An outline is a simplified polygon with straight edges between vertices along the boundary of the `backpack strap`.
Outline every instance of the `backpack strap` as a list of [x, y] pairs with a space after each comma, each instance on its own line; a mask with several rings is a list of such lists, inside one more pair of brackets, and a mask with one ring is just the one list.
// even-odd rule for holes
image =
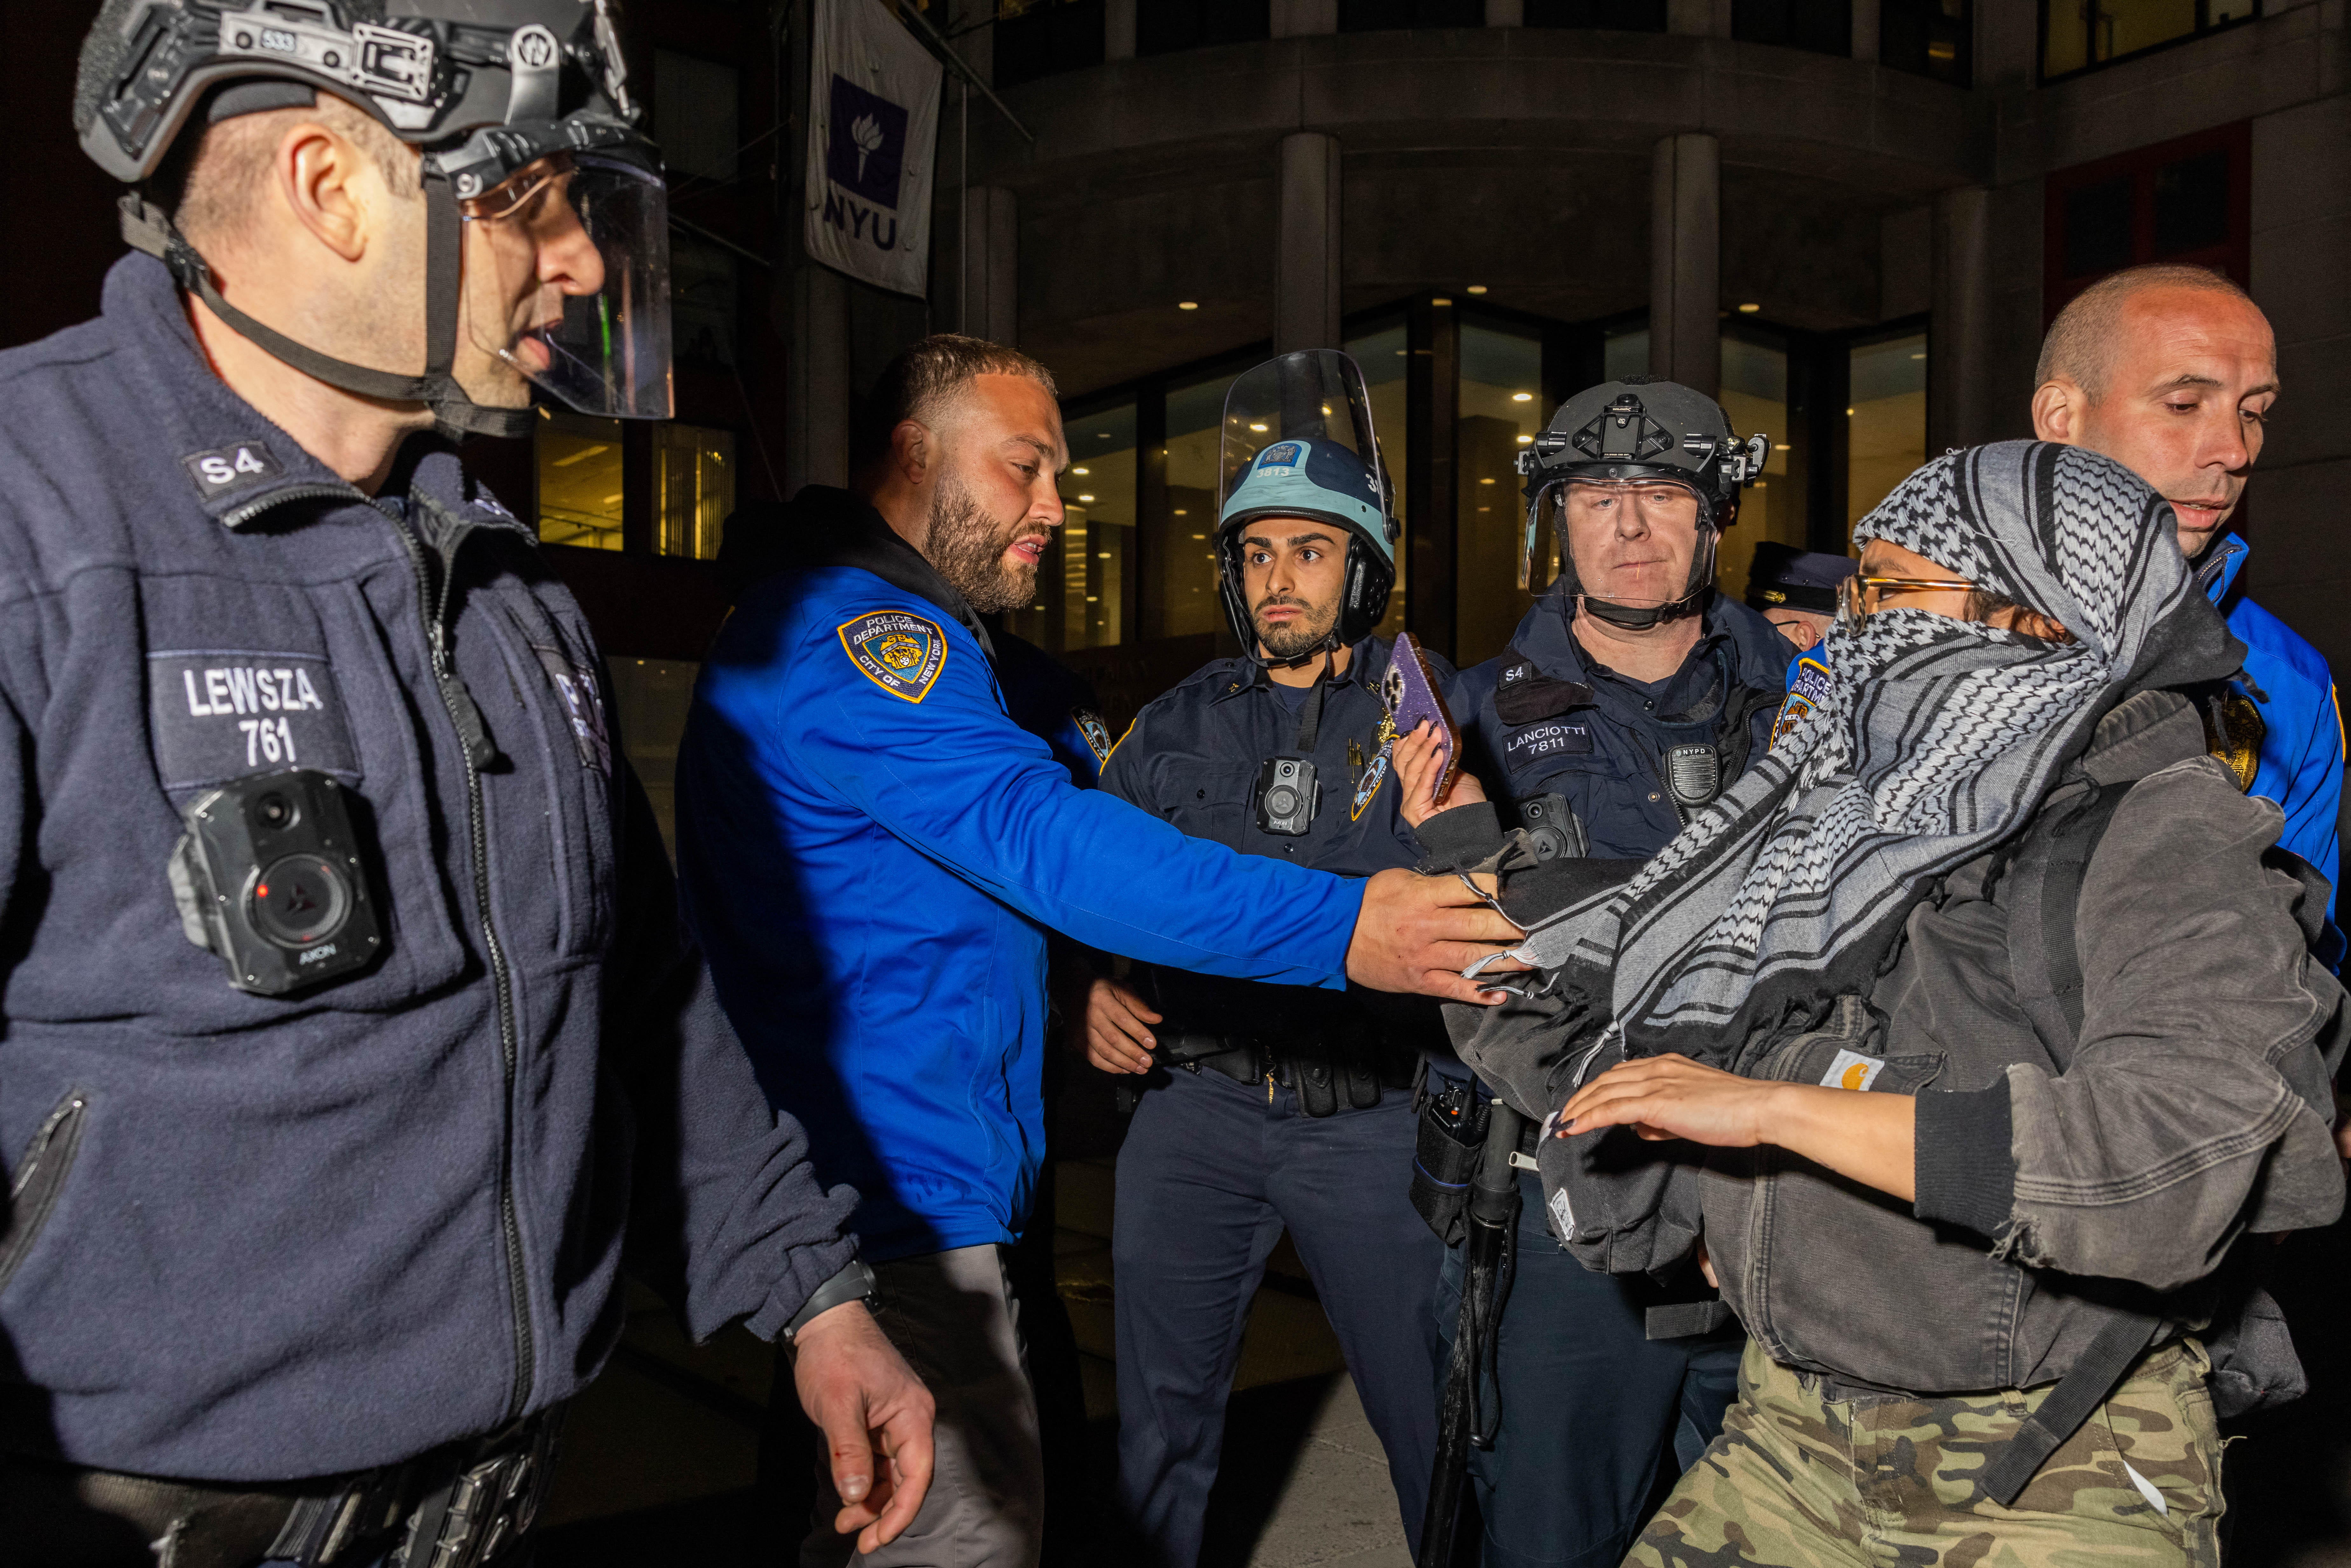
[[2107, 1322], [2047, 1396], [2010, 1437], [1992, 1448], [1978, 1480], [1983, 1494], [2009, 1508], [2051, 1457], [2115, 1391], [2151, 1340], [2158, 1325], [2156, 1318], [2127, 1312]]

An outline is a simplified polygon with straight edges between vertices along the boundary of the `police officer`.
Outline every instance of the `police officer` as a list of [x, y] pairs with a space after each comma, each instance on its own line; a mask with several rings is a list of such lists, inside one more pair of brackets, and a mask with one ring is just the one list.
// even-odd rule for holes
[[1843, 582], [1855, 574], [1856, 563], [1851, 556], [1805, 550], [1767, 539], [1757, 544], [1750, 569], [1746, 604], [1762, 615], [1799, 653], [1815, 647], [1833, 622]]
[[[1529, 507], [1525, 573], [1556, 546], [1560, 574], [1524, 618], [1503, 654], [1462, 674], [1471, 765], [1490, 783], [1505, 825], [1559, 826], [1571, 816], [1590, 856], [1645, 861], [1764, 750], [1788, 656], [1787, 641], [1761, 616], [1715, 590], [1717, 538], [1736, 519], [1740, 490], [1769, 455], [1763, 436], [1740, 443], [1715, 402], [1679, 384], [1636, 376], [1591, 388], [1565, 402], [1523, 458]], [[1735, 1388], [1736, 1333], [1648, 1339], [1650, 1307], [1689, 1304], [1707, 1289], [1694, 1275], [1651, 1289], [1585, 1271], [1549, 1237], [1539, 1182], [1523, 1170], [1516, 1263], [1499, 1334], [1499, 1425], [1493, 1444], [1469, 1458], [1489, 1564], [1617, 1563], [1645, 1520], [1645, 1504], [1662, 1462], [1689, 1462], [1712, 1435]], [[1462, 1270], [1454, 1249], [1438, 1292], [1438, 1324], [1450, 1344]]]
[[[1055, 475], [1069, 461], [1050, 377], [1034, 360], [977, 340], [941, 334], [914, 344], [885, 368], [852, 430], [853, 492], [812, 486], [794, 498], [811, 557], [746, 594], [704, 664], [679, 761], [680, 862], [689, 921], [705, 940], [720, 992], [774, 1099], [809, 1126], [820, 1173], [862, 1192], [855, 1226], [885, 1290], [884, 1326], [939, 1396], [937, 1479], [916, 1522], [873, 1563], [1024, 1564], [1038, 1553], [1042, 1461], [1005, 1251], [1026, 1225], [1042, 1159], [1047, 932], [1173, 967], [1334, 990], [1356, 982], [1476, 1003], [1489, 995], [1458, 972], [1515, 932], [1465, 889], [1394, 869], [1359, 881], [1201, 842], [1100, 790], [1080, 790], [1044, 741], [1015, 722], [981, 615], [1029, 602], [1050, 532], [1063, 519]], [[814, 1539], [804, 1561], [845, 1556], [845, 1542]]]
[[[1088, 1002], [1087, 1056], [1106, 1072], [1152, 1075], [1119, 1155], [1113, 1234], [1121, 1508], [1163, 1563], [1187, 1568], [1197, 1559], [1247, 1311], [1271, 1248], [1287, 1227], [1329, 1315], [1390, 1467], [1407, 1536], [1418, 1531], [1434, 1447], [1432, 1292], [1441, 1249], [1405, 1193], [1414, 1128], [1411, 1089], [1425, 1046], [1450, 1055], [1435, 1009], [1403, 999], [1232, 982], [1144, 965], [1126, 982], [1095, 979]], [[1290, 355], [1240, 378], [1228, 400], [1227, 437], [1266, 427], [1228, 471], [1217, 549], [1226, 613], [1248, 654], [1213, 662], [1146, 707], [1113, 752], [1102, 787], [1194, 835], [1257, 855], [1355, 876], [1415, 862], [1418, 846], [1397, 815], [1381, 683], [1397, 652], [1373, 634], [1389, 594], [1398, 528], [1373, 465], [1370, 434], [1335, 418], [1306, 437], [1272, 439], [1284, 380], [1358, 380], [1344, 355], [1321, 351]], [[1429, 657], [1429, 673], [1449, 686], [1450, 665]]]
[[109, 0], [85, 44], [75, 111], [85, 151], [134, 191], [100, 319], [0, 358], [0, 588], [7, 599], [0, 877], [10, 929], [0, 1126], [12, 1197], [0, 1246], [0, 1561], [185, 1564], [477, 1563], [511, 1556], [542, 1494], [559, 1412], [601, 1366], [619, 1333], [621, 1260], [666, 1289], [698, 1338], [736, 1319], [795, 1345], [799, 1394], [832, 1438], [846, 1528], [878, 1546], [915, 1514], [927, 1479], [930, 1399], [869, 1317], [870, 1278], [842, 1228], [853, 1196], [815, 1183], [799, 1127], [773, 1116], [678, 925], [660, 841], [607, 721], [601, 656], [532, 538], [432, 432], [522, 433], [534, 384], [589, 413], [666, 413], [662, 186], [604, 9], [546, 0], [345, 10]]

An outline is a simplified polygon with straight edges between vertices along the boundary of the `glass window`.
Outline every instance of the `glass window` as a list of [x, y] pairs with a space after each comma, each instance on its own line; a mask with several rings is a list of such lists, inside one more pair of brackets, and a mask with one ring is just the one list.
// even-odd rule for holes
[[672, 326], [674, 359], [677, 362], [725, 369], [736, 365], [738, 299], [737, 257], [724, 248], [674, 230], [671, 235]]
[[1840, 56], [1851, 55], [1851, 0], [1733, 0], [1732, 36], [1737, 39], [1782, 46]]
[[1613, 381], [1634, 375], [1649, 373], [1649, 333], [1646, 325], [1612, 330], [1604, 336], [1603, 351], [1604, 379]]
[[1524, 26], [1532, 28], [1589, 28], [1661, 33], [1667, 31], [1667, 0], [1524, 0]]
[[1484, 0], [1339, 0], [1339, 30], [1344, 32], [1434, 27], [1482, 27], [1485, 24]]
[[1405, 327], [1402, 322], [1347, 340], [1343, 347], [1364, 371], [1374, 430], [1394, 490], [1398, 518], [1405, 528], [1396, 543], [1395, 580], [1382, 621], [1375, 630], [1378, 635], [1392, 637], [1405, 625], [1408, 520], [1405, 518], [1409, 469], [1406, 370], [1409, 362]]
[[623, 465], [621, 421], [549, 412], [535, 426], [538, 529], [542, 542], [616, 550], [622, 548]]
[[1850, 350], [1846, 525], [1848, 528], [1926, 461], [1927, 338], [1921, 333], [1856, 347]]
[[2258, 0], [2043, 0], [2042, 76], [2047, 80], [2258, 16]]
[[665, 422], [652, 425], [654, 506], [654, 550], [658, 554], [711, 560], [718, 554], [724, 521], [735, 507], [735, 438], [732, 432]]
[[1270, 0], [1138, 0], [1136, 19], [1138, 56], [1149, 56], [1219, 44], [1264, 39], [1270, 37]]
[[673, 177], [681, 174], [724, 181], [735, 179], [737, 172], [739, 78], [735, 68], [659, 48], [654, 53], [654, 118], [664, 159]]
[[1888, 68], [1965, 87], [1971, 82], [1972, 0], [1879, 0], [1879, 62]]
[[1036, 602], [1008, 617], [1012, 632], [1052, 652], [1114, 645], [1128, 640], [1134, 570], [1137, 496], [1135, 404], [1130, 402], [1064, 422], [1071, 462], [1058, 482], [1066, 517], [1040, 565]]
[[1048, 75], [1100, 64], [1104, 57], [1104, 0], [997, 0], [992, 48], [992, 82], [998, 88], [1010, 87]]
[[1792, 447], [1788, 404], [1788, 357], [1784, 347], [1726, 332], [1721, 340], [1721, 403], [1740, 439], [1760, 432], [1769, 436], [1772, 450], [1763, 476], [1742, 491], [1737, 524], [1725, 531], [1719, 544], [1717, 582], [1722, 593], [1743, 599], [1756, 544], [1767, 538], [1802, 549], [1807, 545], [1805, 506], [1789, 480], [1789, 456]]
[[626, 758], [643, 787], [666, 847], [674, 857], [674, 779], [677, 756], [698, 667], [698, 663], [613, 657], [607, 659], [618, 732]]
[[1163, 534], [1153, 541], [1151, 555], [1157, 589], [1148, 636], [1173, 637], [1212, 633], [1225, 627], [1214, 554], [1218, 476], [1218, 445], [1224, 398], [1233, 375], [1223, 373], [1169, 387], [1165, 394], [1165, 512]]
[[1548, 411], [1542, 405], [1542, 347], [1538, 334], [1464, 320], [1458, 329], [1460, 373], [1456, 448], [1457, 499], [1456, 664], [1464, 668], [1501, 653], [1532, 600], [1515, 584], [1523, 519], [1515, 455], [1538, 434]]

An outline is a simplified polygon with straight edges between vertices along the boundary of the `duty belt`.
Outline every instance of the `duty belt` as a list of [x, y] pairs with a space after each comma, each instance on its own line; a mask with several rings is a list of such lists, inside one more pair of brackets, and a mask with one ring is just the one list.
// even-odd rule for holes
[[447, 1444], [399, 1464], [352, 1474], [276, 1484], [212, 1485], [125, 1474], [41, 1460], [0, 1458], [0, 1497], [8, 1500], [9, 1527], [0, 1543], [0, 1568], [51, 1562], [90, 1542], [118, 1540], [126, 1525], [154, 1550], [135, 1559], [164, 1568], [240, 1568], [277, 1560], [318, 1568], [381, 1562], [383, 1568], [488, 1568], [507, 1559], [531, 1527], [547, 1490], [561, 1416], [560, 1407], [525, 1419], [488, 1437]]
[[1159, 1061], [1188, 1071], [1214, 1071], [1245, 1084], [1280, 1085], [1292, 1089], [1310, 1117], [1334, 1114], [1342, 1101], [1361, 1110], [1378, 1104], [1383, 1090], [1408, 1088], [1413, 1082], [1416, 1054], [1411, 1045], [1388, 1038], [1373, 1026], [1357, 1030], [1272, 1036], [1163, 1029], [1155, 1030]]

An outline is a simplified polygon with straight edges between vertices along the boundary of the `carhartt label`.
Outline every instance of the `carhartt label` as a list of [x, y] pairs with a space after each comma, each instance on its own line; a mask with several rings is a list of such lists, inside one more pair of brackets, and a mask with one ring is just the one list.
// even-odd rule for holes
[[1822, 1086], [1856, 1091], [1868, 1091], [1884, 1066], [1883, 1060], [1865, 1056], [1846, 1049], [1840, 1049], [1821, 1082]]
[[256, 439], [239, 443], [225, 447], [187, 455], [182, 460], [205, 501], [284, 475], [284, 468], [264, 443]]
[[327, 661], [316, 655], [283, 653], [166, 651], [148, 654], [149, 712], [159, 765], [166, 789], [195, 788], [253, 773], [302, 766], [356, 779], [358, 771], [340, 693]]

